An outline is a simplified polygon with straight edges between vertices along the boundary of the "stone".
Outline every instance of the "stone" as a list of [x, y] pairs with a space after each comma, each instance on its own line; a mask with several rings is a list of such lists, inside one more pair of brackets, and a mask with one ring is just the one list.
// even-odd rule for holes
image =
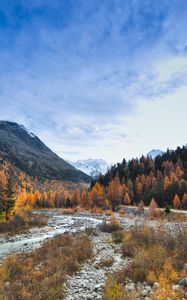
[[4, 286], [7, 290], [10, 286], [10, 282], [6, 282], [4, 285]]
[[185, 287], [187, 287], [187, 277], [182, 278], [179, 282], [179, 285], [181, 285]]
[[135, 289], [135, 286], [130, 284], [131, 285], [126, 285], [125, 289], [128, 291], [131, 291]]
[[141, 294], [143, 295], [141, 296], [147, 296], [149, 292], [148, 291], [147, 289], [144, 289]]
[[145, 286], [145, 289], [149, 291], [150, 292], [152, 290], [150, 286]]
[[158, 282], [154, 282], [153, 287], [153, 289], [155, 289], [159, 288], [160, 284]]
[[174, 290], [175, 291], [180, 289], [180, 285], [172, 285], [172, 290]]

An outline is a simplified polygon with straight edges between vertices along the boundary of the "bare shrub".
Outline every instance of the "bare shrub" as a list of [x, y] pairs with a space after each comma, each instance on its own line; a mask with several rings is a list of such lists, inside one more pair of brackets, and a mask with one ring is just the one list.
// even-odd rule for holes
[[123, 233], [120, 229], [120, 231], [114, 231], [112, 234], [112, 238], [114, 242], [114, 243], [118, 244], [116, 243], [121, 243], [123, 240]]
[[[67, 235], [59, 236], [44, 243], [42, 247], [30, 253], [11, 256], [6, 259], [0, 267], [0, 299], [7, 300], [18, 299], [23, 300], [27, 299], [30, 300], [34, 299], [41, 300], [57, 300], [63, 298], [63, 284], [65, 281], [67, 276], [78, 270], [81, 263], [91, 256], [92, 252], [91, 242], [87, 236], [82, 234], [78, 236], [71, 236]], [[4, 289], [6, 281], [10, 283], [9, 289]]]
[[106, 258], [100, 261], [97, 266], [99, 268], [108, 267], [112, 266], [114, 262], [114, 258], [113, 257], [110, 257]]

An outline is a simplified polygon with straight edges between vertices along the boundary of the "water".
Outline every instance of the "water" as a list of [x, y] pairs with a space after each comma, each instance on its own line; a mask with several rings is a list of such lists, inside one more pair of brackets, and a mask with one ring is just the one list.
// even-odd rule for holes
[[49, 219], [48, 220], [48, 226], [40, 228], [35, 228], [28, 230], [28, 232], [23, 234], [19, 234], [12, 237], [0, 238], [0, 259], [1, 259], [10, 254], [20, 252], [25, 252], [30, 251], [40, 246], [42, 242], [43, 242], [47, 239], [51, 238], [64, 233], [75, 232], [84, 230], [87, 227], [94, 227], [102, 222], [102, 218], [92, 217], [94, 216], [76, 215], [61, 215], [56, 211], [47, 211], [42, 213], [47, 215]]

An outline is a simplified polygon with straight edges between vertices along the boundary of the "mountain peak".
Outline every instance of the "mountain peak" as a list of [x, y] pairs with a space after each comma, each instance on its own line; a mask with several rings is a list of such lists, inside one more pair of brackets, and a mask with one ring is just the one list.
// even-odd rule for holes
[[111, 166], [111, 164], [107, 162], [102, 159], [93, 159], [89, 158], [89, 159], [78, 160], [75, 162], [70, 162], [70, 164], [71, 164], [76, 168], [87, 174], [93, 178], [97, 178], [100, 174], [105, 174]]
[[61, 179], [65, 181], [75, 181], [73, 182], [84, 181], [88, 182], [92, 179], [89, 176], [78, 170], [57, 155], [52, 151], [35, 135], [31, 132], [27, 130], [24, 126], [10, 121], [0, 121], [0, 156], [5, 159], [9, 161], [15, 165], [21, 170], [30, 175], [37, 177], [41, 179]]
[[156, 156], [160, 155], [163, 155], [164, 153], [165, 152], [159, 149], [155, 149], [151, 150], [151, 151], [147, 153], [147, 157], [151, 157], [153, 160]]

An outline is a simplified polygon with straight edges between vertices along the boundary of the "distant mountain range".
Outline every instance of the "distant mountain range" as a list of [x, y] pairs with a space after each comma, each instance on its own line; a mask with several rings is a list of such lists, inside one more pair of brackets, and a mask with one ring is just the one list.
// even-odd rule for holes
[[149, 152], [148, 152], [146, 156], [151, 157], [153, 160], [156, 156], [160, 155], [163, 155], [165, 152], [159, 149], [154, 150], [156, 149], [154, 149], [152, 150]]
[[35, 135], [27, 130], [25, 127], [14, 122], [6, 121], [0, 121], [0, 157], [10, 162], [30, 176], [38, 177], [40, 179], [61, 179], [65, 181], [80, 182], [80, 181], [89, 182], [91, 181], [91, 177], [88, 175], [77, 169], [54, 153]]
[[95, 179], [101, 174], [103, 174], [104, 175], [110, 168], [112, 164], [111, 164], [107, 162], [102, 159], [86, 159], [84, 160], [79, 160], [75, 162], [68, 162], [71, 164], [76, 168], [87, 174], [93, 178]]
[[[93, 179], [97, 179], [100, 174], [105, 175], [107, 171], [111, 168], [112, 164], [105, 161], [106, 160], [100, 159], [87, 159], [83, 160], [78, 160], [75, 162], [68, 161], [71, 165], [92, 177]], [[156, 156], [160, 155], [163, 155], [165, 152], [159, 149], [154, 149], [145, 155], [151, 157], [153, 160]]]

